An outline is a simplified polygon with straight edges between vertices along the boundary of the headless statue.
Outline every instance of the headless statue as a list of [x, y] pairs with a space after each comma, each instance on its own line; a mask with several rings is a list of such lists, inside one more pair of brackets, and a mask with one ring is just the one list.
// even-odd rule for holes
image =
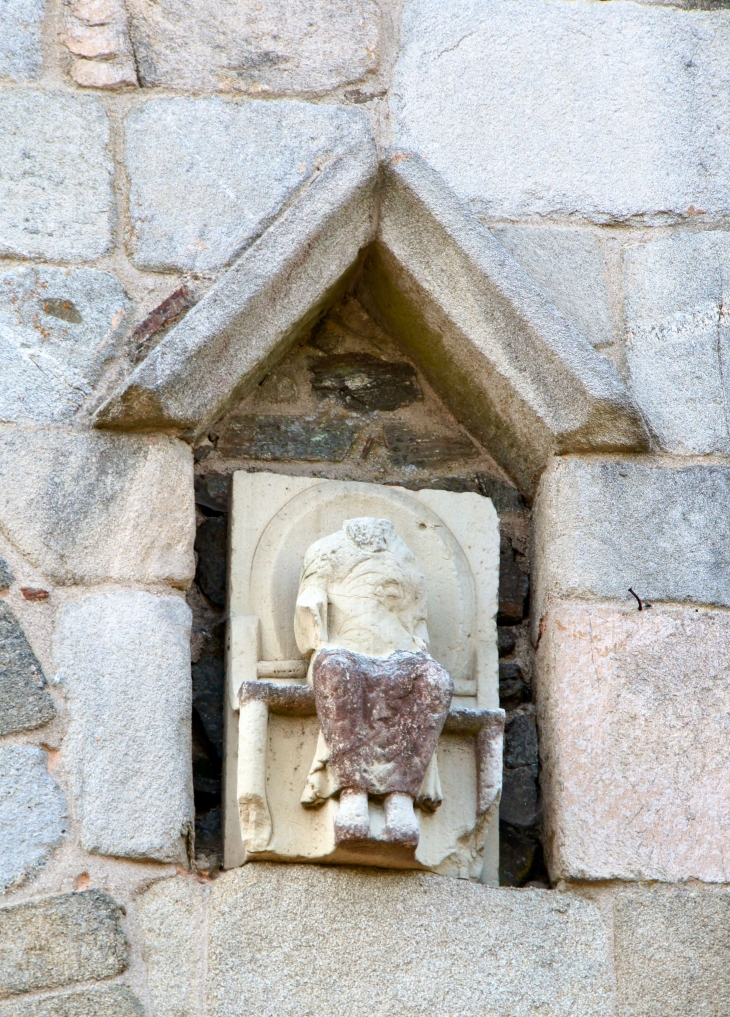
[[428, 653], [425, 581], [415, 558], [388, 520], [366, 517], [346, 520], [341, 530], [314, 543], [305, 554], [295, 611], [295, 635], [300, 652], [310, 657], [308, 679], [313, 686], [320, 725], [318, 745], [301, 800], [304, 806], [315, 807], [339, 793], [340, 806], [335, 822], [336, 844], [369, 839], [369, 796], [383, 801], [386, 840], [415, 847], [420, 835], [413, 803], [433, 811], [442, 801], [434, 751], [452, 699], [452, 678]]

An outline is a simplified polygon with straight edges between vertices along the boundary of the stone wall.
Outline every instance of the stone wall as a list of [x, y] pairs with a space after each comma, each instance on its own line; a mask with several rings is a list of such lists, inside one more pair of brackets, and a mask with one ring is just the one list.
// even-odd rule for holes
[[[7, 0], [0, 11], [0, 885], [0, 1014], [4, 1017], [232, 1017], [239, 1014], [443, 1013], [716, 1017], [728, 1013], [728, 607], [728, 380], [730, 13], [724, 0], [352, 0], [160, 0]], [[501, 821], [503, 883], [539, 886], [488, 888], [433, 876], [263, 864], [219, 874], [220, 709], [227, 478], [238, 467], [478, 491], [495, 499], [504, 533], [500, 603], [501, 700], [509, 708]]]

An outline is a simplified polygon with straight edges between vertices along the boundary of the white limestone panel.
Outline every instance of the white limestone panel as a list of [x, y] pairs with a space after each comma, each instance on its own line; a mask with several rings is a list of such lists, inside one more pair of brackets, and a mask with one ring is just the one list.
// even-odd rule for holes
[[726, 215], [730, 207], [730, 184], [725, 170], [730, 154], [730, 16], [727, 11], [692, 11], [622, 2], [601, 4], [558, 0], [407, 0], [404, 7], [401, 47], [393, 81], [394, 144], [419, 152], [443, 175], [447, 182], [481, 214], [512, 219], [534, 216], [584, 217], [600, 223], [639, 217], [659, 221], [703, 211], [711, 216]]
[[188, 864], [192, 841], [194, 815], [191, 762], [190, 611], [182, 597], [156, 596], [145, 592], [122, 590], [89, 594], [64, 604], [58, 614], [54, 639], [54, 655], [61, 685], [68, 697], [70, 726], [61, 751], [70, 774], [84, 849], [96, 854]]

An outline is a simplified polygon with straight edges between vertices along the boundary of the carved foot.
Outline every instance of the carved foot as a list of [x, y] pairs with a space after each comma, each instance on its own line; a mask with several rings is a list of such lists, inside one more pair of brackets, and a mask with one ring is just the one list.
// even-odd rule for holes
[[399, 792], [393, 792], [385, 797], [384, 801], [385, 823], [385, 839], [393, 843], [397, 843], [414, 847], [418, 845], [420, 834], [419, 824], [413, 808], [413, 799], [407, 794]]
[[361, 841], [367, 839], [369, 832], [368, 796], [366, 792], [353, 789], [344, 789], [340, 794], [338, 814], [335, 819], [335, 840], [336, 844], [353, 841]]

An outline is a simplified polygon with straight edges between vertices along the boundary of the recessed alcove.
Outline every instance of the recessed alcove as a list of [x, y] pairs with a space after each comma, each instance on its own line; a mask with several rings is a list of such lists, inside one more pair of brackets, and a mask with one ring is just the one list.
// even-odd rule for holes
[[456, 418], [407, 352], [364, 310], [370, 296], [356, 275], [345, 291], [242, 398], [216, 422], [195, 446], [195, 480], [198, 520], [196, 580], [188, 599], [194, 613], [193, 660], [194, 711], [193, 732], [198, 866], [209, 869], [221, 864], [220, 818], [223, 739], [224, 641], [228, 500], [231, 475], [239, 469], [401, 486], [414, 490], [427, 488], [473, 492], [491, 498], [500, 516], [501, 538], [499, 633], [501, 705], [508, 711], [502, 812], [500, 881], [505, 885], [546, 884], [540, 841], [537, 741], [531, 690], [532, 653], [528, 637], [530, 506], [486, 448]]

